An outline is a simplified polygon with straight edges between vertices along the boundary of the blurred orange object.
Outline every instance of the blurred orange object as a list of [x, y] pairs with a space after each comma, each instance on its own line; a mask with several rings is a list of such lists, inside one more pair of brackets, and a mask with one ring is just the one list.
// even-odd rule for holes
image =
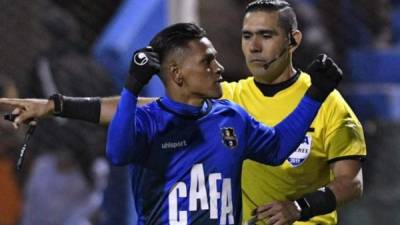
[[16, 179], [15, 168], [14, 163], [12, 159], [6, 156], [2, 156], [0, 159], [0, 220], [0, 225], [13, 225], [17, 224], [20, 216], [22, 204], [22, 199], [20, 189]]

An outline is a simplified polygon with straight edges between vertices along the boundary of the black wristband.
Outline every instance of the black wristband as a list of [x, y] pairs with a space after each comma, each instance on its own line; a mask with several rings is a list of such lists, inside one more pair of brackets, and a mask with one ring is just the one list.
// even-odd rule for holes
[[55, 94], [51, 95], [48, 99], [53, 101], [54, 102], [54, 106], [53, 115], [58, 116], [62, 113], [63, 109], [63, 105], [64, 101], [63, 99], [63, 95], [56, 93], [58, 94]]
[[295, 204], [299, 206], [301, 210], [300, 213], [301, 217], [300, 217], [299, 221], [307, 221], [311, 218], [317, 215], [323, 215], [331, 212], [336, 209], [336, 198], [334, 194], [327, 186], [323, 188], [318, 190], [314, 192], [307, 194], [302, 198], [295, 200]]
[[68, 118], [81, 120], [94, 123], [99, 123], [101, 110], [101, 103], [100, 98], [96, 97], [87, 98], [75, 97], [70, 97], [64, 96], [60, 94], [54, 94], [48, 98], [54, 101], [55, 108], [53, 115]]
[[321, 89], [313, 85], [311, 85], [308, 89], [306, 93], [304, 94], [314, 99], [315, 100], [320, 102], [323, 103], [324, 101], [330, 93], [331, 92], [321, 90]]

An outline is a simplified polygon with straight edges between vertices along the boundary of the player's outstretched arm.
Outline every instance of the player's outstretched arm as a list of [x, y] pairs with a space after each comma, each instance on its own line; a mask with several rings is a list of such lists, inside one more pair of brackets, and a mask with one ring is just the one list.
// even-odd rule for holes
[[47, 117], [51, 115], [54, 108], [53, 102], [46, 99], [31, 99], [9, 98], [0, 98], [0, 104], [9, 107], [14, 107], [14, 110], [10, 113], [17, 115], [13, 123], [14, 127], [17, 128], [22, 124], [31, 122], [33, 120], [41, 119]]

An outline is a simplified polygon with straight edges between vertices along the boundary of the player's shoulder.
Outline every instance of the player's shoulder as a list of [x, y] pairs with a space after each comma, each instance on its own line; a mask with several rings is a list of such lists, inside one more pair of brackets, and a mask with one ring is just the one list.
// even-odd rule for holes
[[248, 113], [240, 106], [234, 102], [226, 99], [214, 99], [216, 100], [211, 100], [213, 104], [213, 111], [216, 113], [221, 113], [227, 115], [232, 115], [234, 114], [239, 115], [242, 117], [247, 117], [248, 115]]
[[213, 107], [229, 108], [233, 108], [238, 105], [232, 101], [225, 99], [215, 99], [211, 100], [211, 101], [213, 105]]
[[157, 101], [159, 100], [157, 98], [157, 100], [137, 107], [136, 114], [137, 112], [138, 116], [144, 116], [150, 118], [156, 118], [158, 114], [159, 115], [160, 115], [160, 111], [162, 111], [162, 110]]
[[149, 103], [147, 103], [138, 107], [139, 108], [141, 109], [149, 112], [154, 110], [158, 110], [160, 108], [158, 103], [156, 102], [160, 100], [159, 99], [156, 100]]
[[215, 99], [211, 100], [211, 101], [213, 105], [213, 107], [220, 108], [225, 108], [229, 109], [239, 107], [241, 107], [236, 104], [236, 103], [230, 100], [224, 99]]

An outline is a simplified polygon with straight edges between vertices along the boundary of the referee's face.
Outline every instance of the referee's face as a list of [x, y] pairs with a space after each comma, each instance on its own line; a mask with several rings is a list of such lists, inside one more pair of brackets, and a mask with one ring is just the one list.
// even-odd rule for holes
[[243, 21], [242, 34], [242, 50], [245, 57], [246, 63], [250, 71], [257, 81], [264, 83], [278, 83], [282, 81], [278, 77], [287, 69], [290, 64], [290, 53], [289, 48], [288, 35], [279, 24], [279, 12], [252, 11], [246, 14]]

